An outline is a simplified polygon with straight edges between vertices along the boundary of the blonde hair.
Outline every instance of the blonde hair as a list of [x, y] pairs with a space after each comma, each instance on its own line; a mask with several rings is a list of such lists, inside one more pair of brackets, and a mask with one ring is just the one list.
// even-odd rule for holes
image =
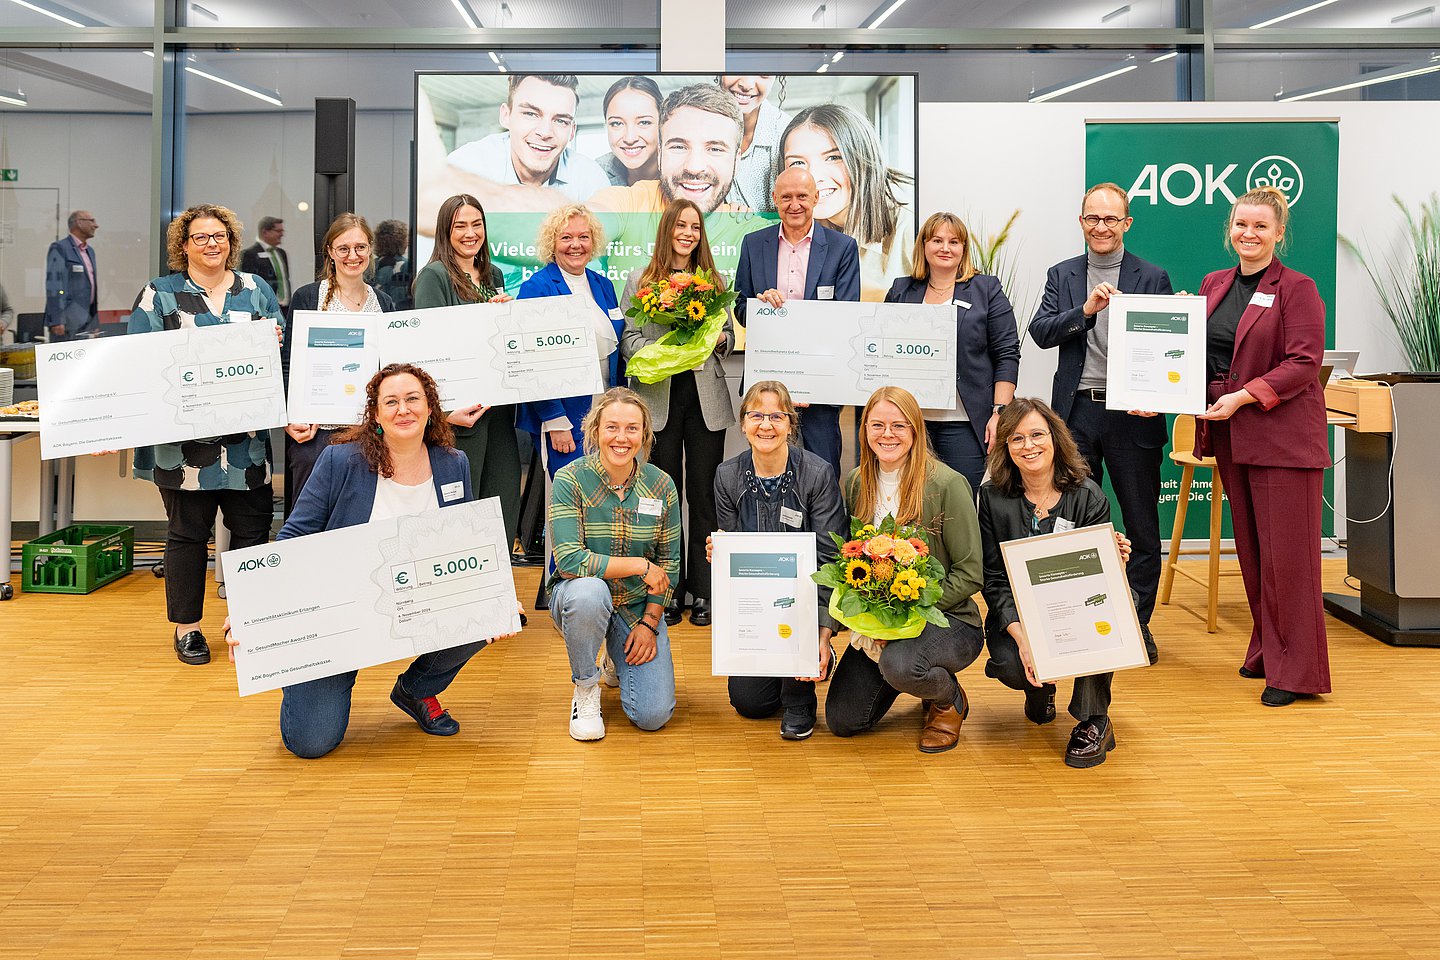
[[973, 278], [977, 273], [971, 250], [971, 239], [968, 229], [958, 216], [950, 212], [942, 211], [933, 214], [923, 223], [917, 235], [914, 249], [912, 279], [929, 281], [931, 269], [925, 256], [925, 248], [928, 240], [935, 236], [941, 226], [950, 226], [962, 243], [963, 251], [956, 278], [957, 282], [964, 282]]
[[621, 404], [634, 404], [641, 412], [643, 437], [639, 459], [648, 461], [654, 441], [652, 416], [647, 404], [636, 392], [625, 387], [614, 387], [609, 389], [595, 402], [583, 420], [582, 429], [584, 452], [590, 454], [598, 452], [600, 445], [600, 423], [602, 414], [610, 407]]
[[187, 270], [189, 263], [185, 250], [189, 237], [189, 229], [194, 220], [204, 218], [215, 218], [224, 225], [228, 235], [229, 253], [225, 268], [233, 270], [238, 267], [242, 255], [241, 242], [243, 235], [243, 226], [237, 215], [230, 209], [219, 205], [203, 203], [191, 206], [170, 222], [167, 228], [167, 249], [168, 265], [171, 270], [180, 271]]
[[606, 246], [605, 233], [599, 220], [589, 208], [582, 204], [569, 204], [551, 211], [539, 228], [537, 239], [537, 258], [543, 262], [550, 263], [555, 261], [555, 244], [558, 236], [572, 218], [580, 217], [585, 220], [593, 241], [592, 259], [604, 254]]
[[1226, 248], [1235, 251], [1230, 238], [1230, 225], [1234, 220], [1237, 208], [1243, 205], [1269, 207], [1274, 213], [1280, 232], [1276, 245], [1277, 252], [1285, 248], [1288, 235], [1287, 231], [1290, 205], [1284, 193], [1277, 187], [1267, 185], [1254, 188], [1236, 199], [1231, 208], [1224, 230], [1224, 240]]
[[918, 524], [922, 521], [924, 488], [934, 457], [930, 447], [921, 409], [913, 394], [901, 387], [883, 385], [872, 394], [862, 410], [859, 423], [862, 435], [859, 453], [858, 492], [851, 513], [866, 522], [873, 518], [879, 499], [879, 471], [878, 460], [868, 442], [868, 425], [873, 409], [878, 403], [887, 401], [895, 405], [909, 425], [914, 441], [902, 467], [899, 485], [899, 504], [895, 518], [898, 523]]
[[799, 413], [785, 384], [777, 380], [764, 380], [752, 384], [743, 396], [740, 409], [740, 417], [742, 421], [752, 407], [759, 407], [760, 397], [766, 393], [773, 394], [782, 410], [789, 417], [790, 431], [786, 440], [791, 446], [800, 444]]

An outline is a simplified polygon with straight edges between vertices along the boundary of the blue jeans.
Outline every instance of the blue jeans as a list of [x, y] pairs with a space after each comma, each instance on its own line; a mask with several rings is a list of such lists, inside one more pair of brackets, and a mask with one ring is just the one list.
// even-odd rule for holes
[[966, 477], [970, 484], [973, 493], [977, 496], [986, 468], [986, 452], [969, 421], [927, 421], [926, 428], [932, 446], [938, 459], [952, 469]]
[[[283, 743], [292, 754], [302, 758], [318, 758], [334, 750], [343, 740], [348, 724], [353, 688], [358, 671], [349, 671], [333, 676], [284, 687], [280, 715], [280, 729]], [[399, 678], [402, 690], [414, 699], [437, 696], [448, 687], [465, 663], [488, 644], [487, 640], [424, 654], [414, 661]]]
[[647, 663], [635, 665], [626, 662], [624, 646], [631, 629], [615, 610], [608, 583], [600, 578], [587, 577], [561, 580], [550, 591], [550, 616], [565, 640], [574, 684], [583, 687], [592, 686], [600, 681], [600, 671], [596, 662], [602, 643], [606, 644], [618, 676], [622, 710], [635, 726], [648, 731], [658, 730], [671, 719], [676, 705], [674, 671], [666, 626], [662, 618], [658, 629], [655, 657]]

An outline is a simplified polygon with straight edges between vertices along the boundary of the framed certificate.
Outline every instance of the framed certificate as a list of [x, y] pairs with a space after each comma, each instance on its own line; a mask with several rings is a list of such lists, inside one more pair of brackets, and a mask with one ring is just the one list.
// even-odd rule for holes
[[712, 674], [717, 676], [810, 677], [819, 674], [817, 586], [810, 577], [816, 570], [816, 542], [814, 533], [741, 533], [715, 532], [712, 541]]
[[1162, 413], [1201, 414], [1205, 409], [1207, 331], [1206, 298], [1188, 295], [1123, 295], [1112, 296], [1108, 309], [1108, 330], [1106, 408], [1113, 410], [1141, 410]]
[[878, 386], [903, 384], [926, 409], [954, 409], [957, 403], [956, 360], [958, 330], [956, 305], [827, 301], [788, 301], [778, 309], [756, 299], [747, 300], [745, 383], [774, 379], [784, 382], [796, 403], [863, 405]]
[[1112, 524], [1103, 524], [1001, 543], [1001, 548], [1016, 607], [1029, 641], [1037, 675], [1043, 682], [1149, 665], [1139, 624]]

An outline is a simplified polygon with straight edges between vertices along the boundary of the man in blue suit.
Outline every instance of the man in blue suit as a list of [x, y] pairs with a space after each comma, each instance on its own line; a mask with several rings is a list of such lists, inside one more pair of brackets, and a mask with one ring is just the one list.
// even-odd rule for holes
[[[819, 195], [814, 178], [803, 168], [788, 168], [776, 179], [772, 197], [782, 222], [778, 228], [769, 227], [746, 234], [741, 243], [735, 285], [738, 295], [734, 313], [743, 326], [747, 299], [756, 298], [777, 309], [788, 300], [860, 301], [860, 275], [857, 243], [853, 238], [815, 222], [813, 212]], [[801, 437], [804, 448], [827, 460], [840, 478], [841, 442], [838, 405], [808, 404], [801, 417]]]
[[1161, 566], [1158, 506], [1161, 489], [1161, 462], [1168, 435], [1166, 418], [1149, 413], [1106, 409], [1106, 391], [1109, 299], [1116, 294], [1171, 294], [1173, 290], [1166, 270], [1132, 255], [1124, 246], [1124, 235], [1132, 223], [1126, 191], [1115, 183], [1100, 183], [1085, 192], [1079, 219], [1086, 242], [1086, 253], [1053, 266], [1049, 271], [1042, 302], [1028, 330], [1041, 348], [1060, 348], [1051, 404], [1068, 425], [1098, 484], [1103, 478], [1106, 465], [1133, 551], [1126, 572], [1132, 589], [1150, 663], [1158, 661], [1158, 651], [1148, 625], [1155, 603]]
[[98, 289], [95, 253], [89, 242], [99, 228], [91, 212], [78, 210], [68, 216], [68, 236], [51, 243], [47, 253], [45, 322], [50, 331], [52, 342], [72, 340], [79, 336], [90, 336], [98, 332]]

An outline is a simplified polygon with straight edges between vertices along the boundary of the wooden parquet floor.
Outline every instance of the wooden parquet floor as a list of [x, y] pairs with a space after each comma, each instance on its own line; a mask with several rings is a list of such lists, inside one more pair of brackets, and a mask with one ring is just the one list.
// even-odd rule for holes
[[[681, 705], [668, 729], [649, 735], [629, 727], [607, 691], [608, 738], [582, 745], [566, 735], [570, 688], [563, 646], [544, 613], [521, 636], [480, 653], [443, 699], [464, 727], [452, 740], [425, 737], [387, 701], [395, 667], [361, 673], [346, 744], [323, 761], [298, 761], [282, 750], [277, 731], [278, 693], [238, 699], [229, 663], [189, 668], [174, 660], [165, 632], [162, 583], [141, 571], [86, 598], [24, 594], [0, 606], [0, 673], [9, 691], [0, 710], [0, 958], [481, 958], [488, 957], [815, 958], [1437, 958], [1440, 947], [1440, 651], [1390, 648], [1330, 620], [1334, 695], [1275, 711], [1258, 704], [1262, 684], [1235, 675], [1249, 628], [1238, 580], [1227, 581], [1219, 634], [1204, 633], [1196, 587], [1177, 583], [1177, 603], [1156, 612], [1160, 665], [1116, 677], [1113, 714], [1119, 747], [1100, 768], [1071, 771], [1060, 760], [1071, 723], [1064, 715], [1045, 728], [1024, 721], [1020, 697], [983, 676], [978, 662], [962, 676], [973, 705], [958, 749], [936, 757], [916, 752], [920, 705], [904, 697], [876, 733], [845, 742], [820, 730], [808, 743], [781, 742], [776, 721], [743, 721], [729, 709], [723, 680], [709, 676], [708, 632], [686, 625], [673, 633]], [[216, 642], [225, 605], [212, 599], [206, 621]], [[537, 570], [520, 570], [520, 596], [533, 597]], [[1341, 588], [1343, 561], [1326, 561], [1330, 589]]]

